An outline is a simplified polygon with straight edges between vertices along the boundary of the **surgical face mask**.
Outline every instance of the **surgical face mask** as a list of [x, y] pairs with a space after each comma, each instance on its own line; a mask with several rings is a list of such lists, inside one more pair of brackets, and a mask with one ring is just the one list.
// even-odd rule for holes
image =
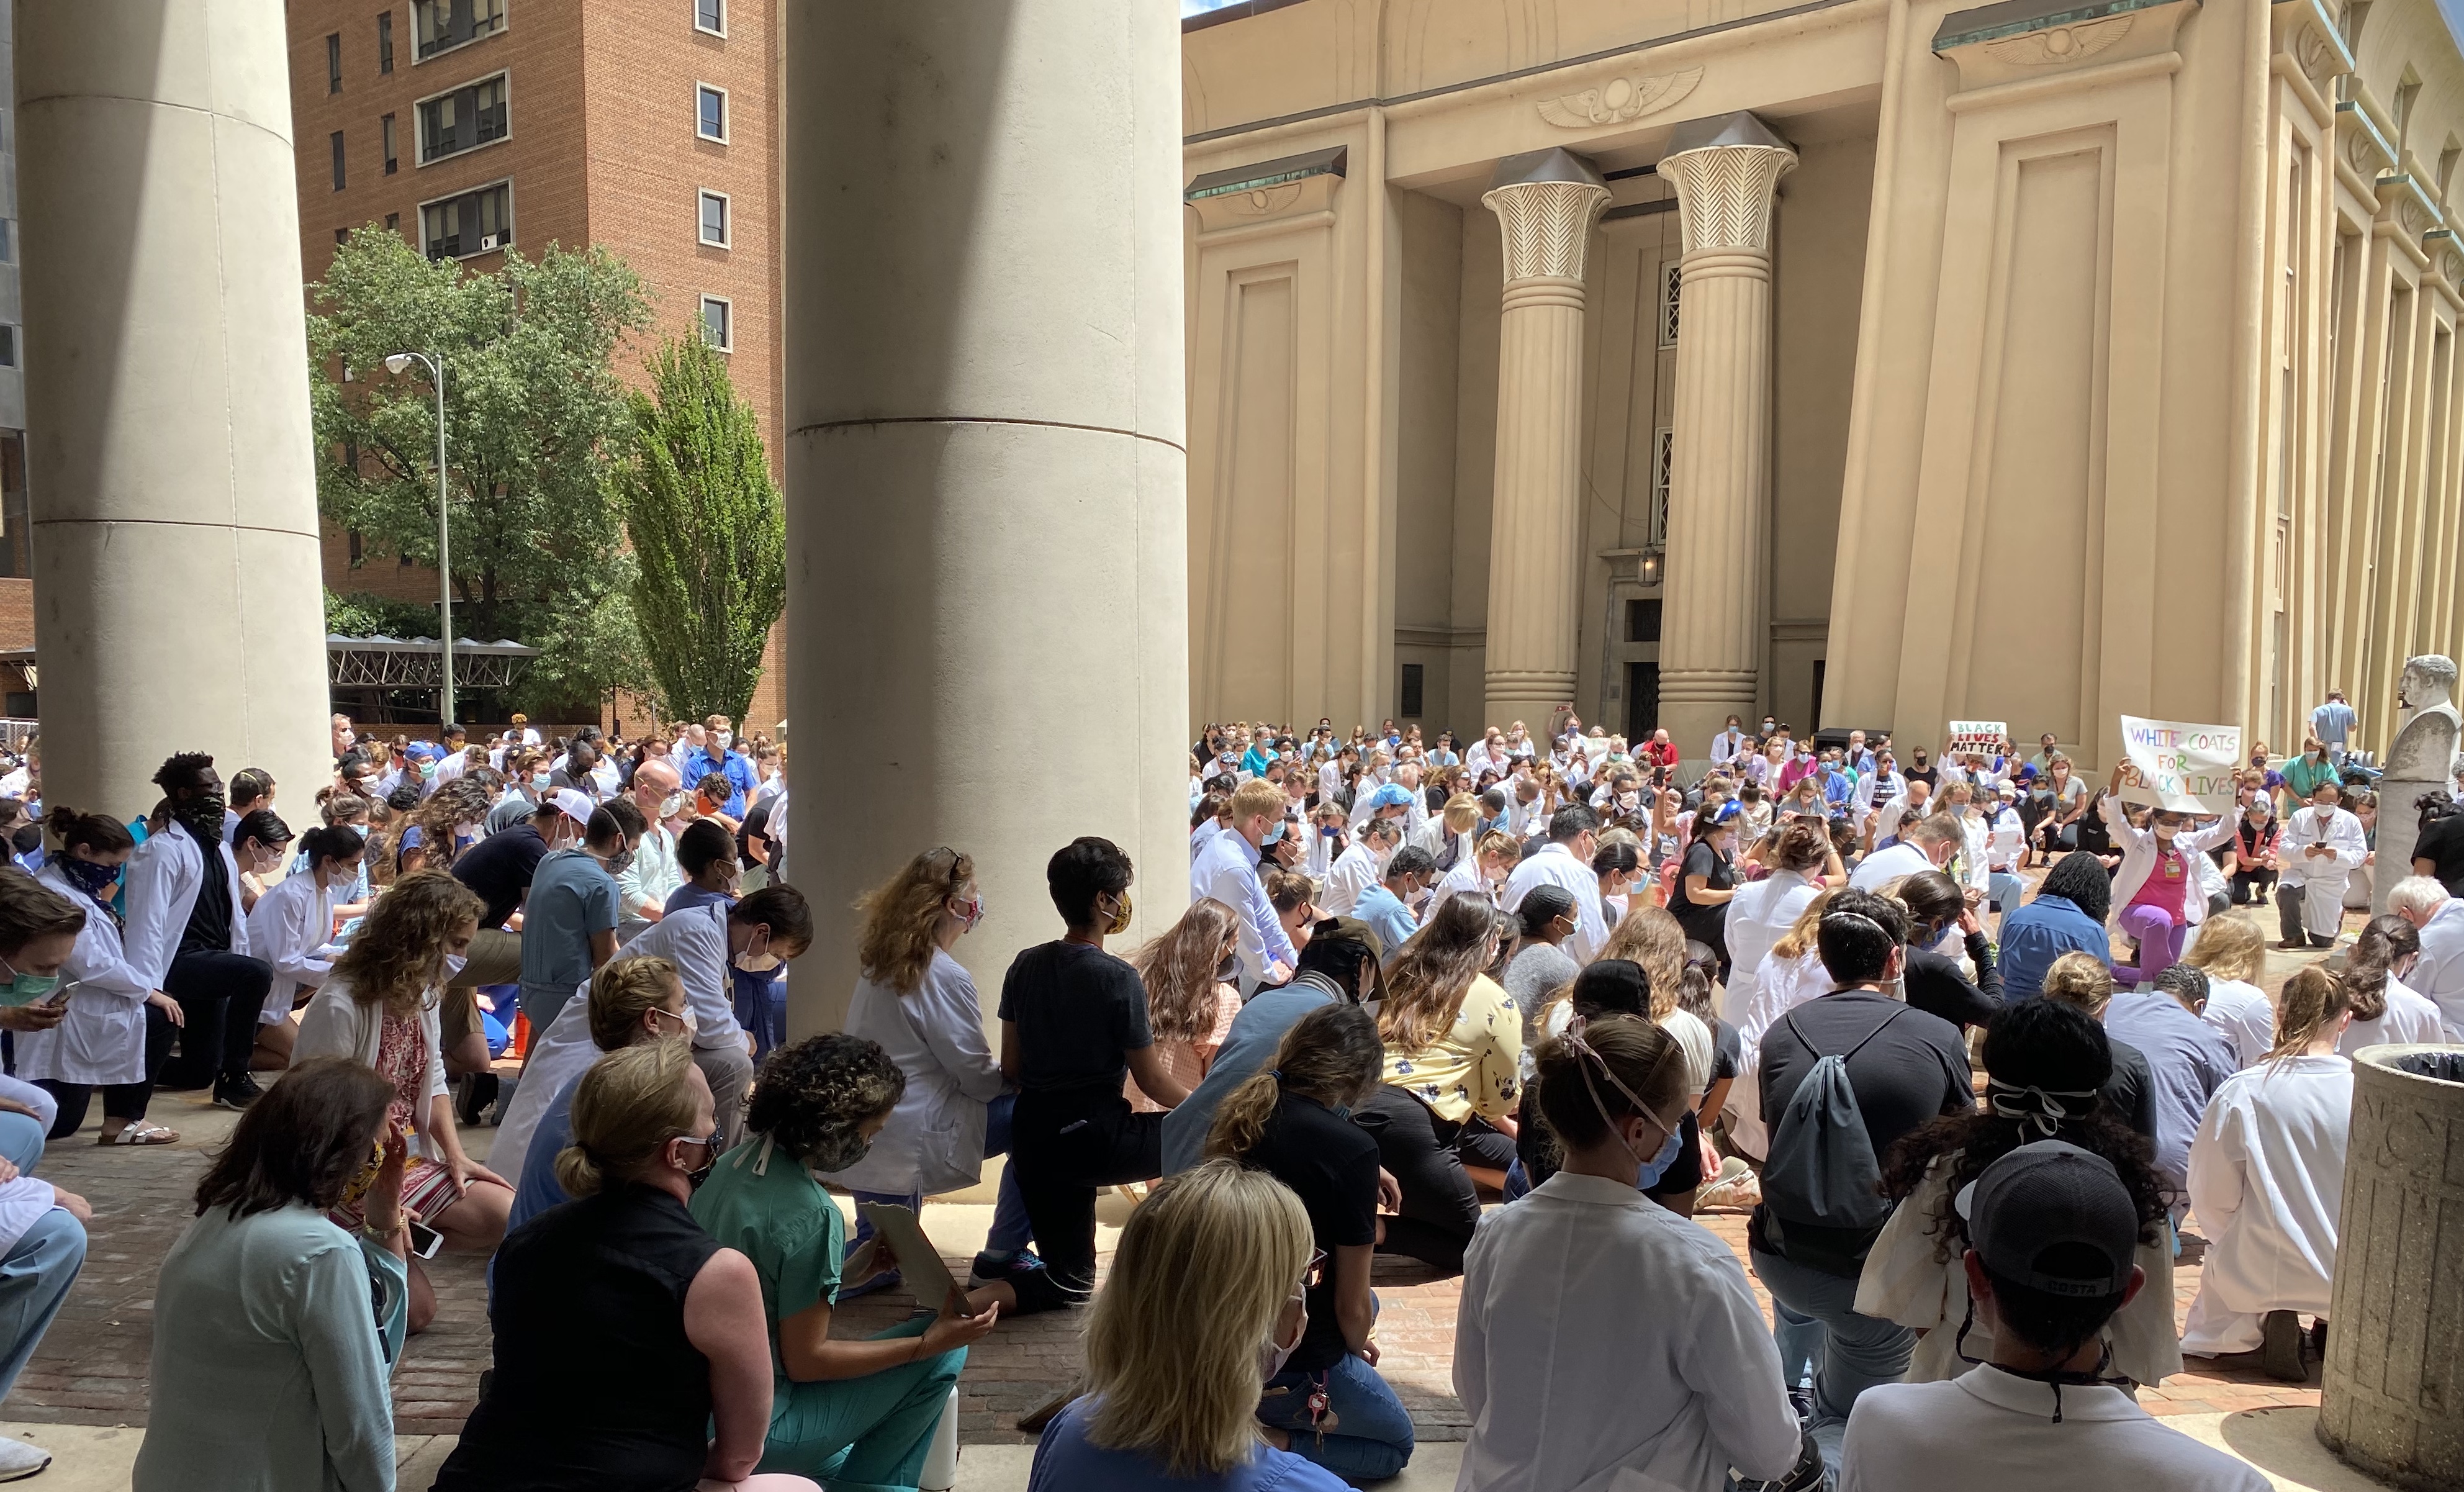
[[[689, 1005], [680, 1012], [654, 1008], [652, 1014], [666, 1020], [679, 1022], [678, 1033], [689, 1042], [698, 1034], [697, 1017]], [[662, 1029], [654, 1025], [653, 1030], [666, 1034]]]
[[1646, 1191], [1659, 1184], [1683, 1151], [1680, 1133], [1672, 1131], [1667, 1134], [1664, 1143], [1651, 1160], [1639, 1165], [1637, 1176], [1637, 1189]]
[[443, 959], [445, 982], [450, 982], [460, 975], [468, 964], [466, 954], [447, 954]]
[[737, 954], [734, 960], [735, 967], [748, 973], [767, 973], [777, 969], [782, 960], [770, 951], [770, 935], [767, 927], [757, 929], [743, 952]]
[[1287, 1343], [1279, 1343], [1270, 1337], [1260, 1346], [1259, 1355], [1262, 1384], [1277, 1375], [1306, 1335], [1308, 1319], [1305, 1294], [1296, 1291], [1286, 1303], [1300, 1305], [1299, 1323]]
[[716, 747], [723, 751], [730, 747], [735, 737], [731, 731], [722, 730], [713, 733], [712, 738]]
[[543, 793], [550, 788], [552, 780], [552, 774], [544, 771], [534, 773], [531, 779], [532, 785], [536, 791]]
[[1284, 821], [1277, 819], [1261, 842], [1262, 848], [1278, 844], [1284, 838], [1286, 824]]
[[435, 776], [436, 764], [431, 761], [423, 761], [418, 768], [419, 776], [424, 779], [430, 779]]
[[19, 1006], [48, 998], [56, 990], [62, 981], [58, 974], [44, 976], [17, 972], [4, 960], [0, 960], [0, 970], [10, 974], [11, 981], [5, 990], [0, 990], [0, 1005]]

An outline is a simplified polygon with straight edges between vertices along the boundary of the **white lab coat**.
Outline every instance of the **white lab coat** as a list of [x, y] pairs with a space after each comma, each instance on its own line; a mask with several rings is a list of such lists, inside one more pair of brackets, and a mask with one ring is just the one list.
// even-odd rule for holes
[[1477, 854], [1466, 853], [1439, 880], [1428, 903], [1428, 913], [1433, 916], [1437, 908], [1453, 896], [1469, 895], [1494, 907], [1498, 902], [1499, 886], [1490, 882], [1483, 870]]
[[1866, 856], [1850, 876], [1850, 888], [1859, 890], [1879, 892], [1892, 881], [1937, 868], [1924, 850], [1911, 843], [1903, 841]]
[[[127, 963], [151, 989], [160, 989], [175, 956], [200, 889], [206, 862], [197, 843], [185, 826], [174, 822], [138, 846], [124, 873], [126, 923], [121, 936]], [[231, 953], [251, 954], [236, 861], [226, 844], [213, 846], [228, 881], [231, 922]]]
[[2454, 1040], [2446, 1033], [2438, 1005], [2401, 981], [2389, 976], [2385, 989], [2386, 1008], [2379, 1018], [2366, 1021], [2355, 1018], [2338, 1042], [2338, 1054], [2349, 1056], [2367, 1046], [2379, 1044], [2435, 1043]]
[[[2126, 805], [2110, 794], [2099, 805], [2109, 826], [2112, 840], [2124, 855], [2112, 886], [2112, 906], [2117, 910], [2128, 907], [2158, 863], [2160, 845], [2152, 830], [2134, 827], [2128, 822]], [[2190, 860], [2233, 840], [2238, 826], [2238, 816], [2228, 815], [2203, 829], [2192, 831], [2187, 825], [2175, 835], [2171, 846]], [[2184, 925], [2194, 927], [2205, 919], [2206, 898], [2202, 889], [2186, 888], [2183, 899]], [[2359, 821], [2343, 816], [2351, 821], [2359, 846]]]
[[2025, 826], [2014, 806], [2000, 806], [1985, 816], [1989, 833], [1985, 861], [1987, 867], [1994, 871], [2015, 872], [2026, 843]]
[[332, 943], [334, 891], [318, 887], [313, 872], [295, 872], [262, 893], [248, 917], [251, 949], [274, 967], [274, 985], [259, 1014], [260, 1023], [271, 1024], [289, 1019], [296, 985], [321, 986], [341, 949]]
[[1563, 949], [1580, 966], [1598, 958], [1608, 940], [1609, 931], [1599, 894], [1598, 875], [1589, 866], [1577, 860], [1566, 845], [1552, 842], [1521, 861], [1509, 876], [1502, 904], [1504, 911], [1515, 912], [1530, 889], [1544, 883], [1560, 887], [1573, 896], [1576, 929]]
[[988, 1105], [1004, 1087], [999, 1062], [984, 1034], [979, 995], [970, 976], [950, 954], [936, 948], [916, 990], [905, 996], [869, 977], [859, 978], [843, 1029], [879, 1043], [907, 1078], [905, 1089], [890, 1118], [862, 1161], [830, 1176], [833, 1183], [857, 1191], [888, 1195], [940, 1194], [975, 1185], [981, 1173]]
[[[1968, 1331], [1964, 1349], [1957, 1339], [1970, 1306], [1961, 1249], [1954, 1248], [1946, 1260], [1939, 1246], [1950, 1207], [1948, 1180], [1959, 1154], [1954, 1152], [1935, 1157], [1918, 1187], [1895, 1208], [1865, 1259], [1855, 1300], [1857, 1313], [1923, 1330], [1903, 1381], [1917, 1383], [1955, 1379], [1970, 1366], [1960, 1355], [1991, 1361], [1996, 1340], [1991, 1327], [1980, 1317]], [[2101, 1336], [2112, 1352], [2112, 1371], [2149, 1387], [2183, 1370], [2174, 1320], [2170, 1236], [2160, 1229], [2154, 1242], [2139, 1244], [2135, 1261], [2147, 1274], [2139, 1295], [2109, 1320]]]
[[1349, 916], [1362, 894], [1380, 880], [1380, 857], [1364, 842], [1356, 838], [1335, 861], [1325, 877], [1316, 904], [1317, 909], [1325, 917]]
[[1747, 982], [1743, 1009], [1732, 994], [1726, 1017], [1739, 1031], [1741, 1045], [1739, 1066], [1726, 1108], [1730, 1139], [1742, 1152], [1758, 1159], [1766, 1157], [1770, 1144], [1759, 1096], [1759, 1042], [1792, 1008], [1826, 994], [1836, 986], [1816, 949], [1809, 948], [1793, 960], [1767, 954], [1755, 978]]
[[2260, 1344], [2260, 1316], [2274, 1309], [2323, 1315], [2330, 1307], [2354, 1082], [2351, 1062], [2342, 1055], [2304, 1055], [2262, 1064], [2229, 1078], [2212, 1098], [2189, 1152], [2188, 1184], [2193, 1214], [2211, 1242], [2183, 1339], [2184, 1352], [2203, 1356], [2254, 1349]]
[[1797, 1459], [1801, 1432], [1781, 1382], [1776, 1348], [1735, 1254], [1710, 1232], [1658, 1206], [1629, 1184], [1561, 1171], [1524, 1199], [1484, 1217], [1467, 1252], [1455, 1339], [1453, 1382], [1471, 1424], [1456, 1485], [1459, 1492], [1711, 1492], [1727, 1487], [1731, 1465], [1752, 1480], [1781, 1477]]
[[619, 948], [617, 956], [660, 956], [675, 964], [696, 1024], [693, 1044], [697, 1049], [747, 1048], [748, 1037], [737, 1020], [733, 1005], [727, 907], [715, 903], [684, 910], [649, 927]]
[[589, 1033], [586, 984], [575, 998], [568, 999], [545, 1032], [535, 1031], [514, 1095], [500, 1115], [488, 1158], [491, 1171], [517, 1180], [538, 1124], [552, 1101], [572, 1080], [590, 1067], [602, 1054]]
[[1727, 1019], [1734, 1023], [1771, 946], [1786, 934], [1821, 889], [1815, 882], [1794, 871], [1783, 869], [1738, 889], [1723, 924], [1733, 973], [1728, 987]]
[[118, 1085], [143, 1082], [144, 1002], [156, 987], [125, 960], [119, 924], [70, 881], [55, 860], [36, 876], [37, 881], [82, 910], [86, 919], [61, 973], [79, 984], [60, 1023], [50, 1031], [16, 1032], [14, 1039], [17, 1077], [31, 1083], [37, 1080], [88, 1085]]
[[[316, 1057], [345, 1056], [374, 1069], [379, 1062], [383, 1031], [383, 1010], [379, 1004], [363, 1004], [354, 998], [348, 978], [327, 977], [303, 1013], [293, 1054], [295, 1065]], [[414, 1122], [424, 1132], [432, 1101], [448, 1091], [442, 1059], [438, 988], [431, 987], [423, 994], [418, 1019], [429, 1063], [418, 1102], [413, 1106]], [[435, 1153], [415, 1138], [414, 1150], [435, 1159]]]
[[2464, 1042], [2464, 900], [2451, 899], [2439, 905], [2428, 923], [2420, 931], [2421, 954], [2409, 976], [2409, 985], [2437, 1005], [2448, 1042]]
[[2268, 1492], [2274, 1483], [2255, 1467], [2174, 1429], [2141, 1407], [2125, 1390], [2108, 1386], [2049, 1386], [1985, 1365], [1946, 1382], [1879, 1384], [1859, 1397], [1848, 1423], [1837, 1481], [1838, 1492], [1916, 1492], [1976, 1483], [2002, 1492], [2068, 1492], [2077, 1488], [2161, 1488], [2167, 1492]]
[[2258, 1064], [2274, 1046], [2275, 1011], [2273, 1004], [2258, 987], [2241, 980], [2211, 979], [2207, 1005], [2201, 1013], [2202, 1020], [2222, 1033], [2233, 1051], [2238, 1068], [2246, 1069]]
[[[2314, 936], [2334, 937], [2341, 932], [2344, 886], [2352, 870], [2360, 866], [2368, 853], [2365, 833], [2357, 817], [2340, 807], [2307, 806], [2296, 811], [2284, 823], [2279, 853], [2285, 865], [2278, 885], [2303, 888], [2302, 905], [2304, 928]], [[2324, 844], [2333, 853], [2323, 857], [2309, 857], [2303, 852], [2312, 844]], [[2115, 906], [2127, 905], [2119, 877], [2115, 888]]]

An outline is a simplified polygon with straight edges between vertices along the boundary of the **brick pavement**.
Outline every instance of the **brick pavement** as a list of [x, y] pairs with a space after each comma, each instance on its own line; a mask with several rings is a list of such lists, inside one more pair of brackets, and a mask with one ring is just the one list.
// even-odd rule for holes
[[[210, 1109], [202, 1093], [158, 1095], [153, 1117], [185, 1132], [177, 1148], [102, 1151], [85, 1134], [54, 1145], [41, 1172], [94, 1203], [96, 1218], [88, 1264], [60, 1318], [7, 1402], [10, 1418], [29, 1422], [133, 1426], [144, 1423], [153, 1285], [159, 1262], [190, 1217], [190, 1192], [211, 1145], [228, 1133], [232, 1116]], [[456, 1434], [473, 1404], [478, 1372], [489, 1357], [480, 1261], [448, 1257], [432, 1264], [441, 1307], [435, 1327], [410, 1342], [394, 1380], [399, 1430], [404, 1435]], [[1450, 1384], [1451, 1336], [1460, 1287], [1402, 1260], [1380, 1260], [1375, 1280], [1381, 1300], [1381, 1370], [1396, 1386], [1426, 1440], [1461, 1439], [1466, 1424]], [[974, 1350], [961, 1386], [961, 1440], [972, 1444], [1023, 1441], [1013, 1422], [1068, 1382], [1079, 1360], [1078, 1322], [1066, 1312], [1005, 1324]], [[2142, 1394], [2153, 1414], [2181, 1415], [2318, 1403], [2317, 1388], [2281, 1385], [2251, 1371], [2215, 1371], [2196, 1363], [2187, 1373]], [[981, 1240], [990, 1208], [935, 1203], [928, 1208], [926, 1226], [957, 1266]], [[913, 1307], [903, 1292], [893, 1290], [847, 1304], [839, 1316], [842, 1334], [866, 1335], [896, 1322]], [[2199, 1280], [2195, 1239], [2176, 1275], [2177, 1310], [2186, 1310]], [[1743, 1255], [1745, 1218], [1714, 1214], [1702, 1220]], [[1115, 1196], [1105, 1201], [1099, 1244], [1107, 1261], [1126, 1204]], [[2311, 955], [2271, 954], [2270, 991]], [[472, 1133], [469, 1148], [482, 1159], [493, 1130]]]

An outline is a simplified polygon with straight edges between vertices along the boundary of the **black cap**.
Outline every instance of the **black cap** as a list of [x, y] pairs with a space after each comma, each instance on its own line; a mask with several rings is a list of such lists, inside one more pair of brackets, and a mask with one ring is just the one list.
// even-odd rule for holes
[[[2001, 1280], [2058, 1296], [2087, 1300], [2119, 1295], [2129, 1285], [2141, 1222], [2130, 1193], [2110, 1161], [2067, 1142], [2048, 1139], [2017, 1148], [1996, 1160], [1955, 1198], [1971, 1244], [1989, 1271]], [[2055, 1257], [2058, 1271], [2040, 1267], [2047, 1255], [2062, 1245], [2077, 1245]], [[2090, 1257], [2101, 1262], [2092, 1272], [2081, 1273], [2080, 1262]]]

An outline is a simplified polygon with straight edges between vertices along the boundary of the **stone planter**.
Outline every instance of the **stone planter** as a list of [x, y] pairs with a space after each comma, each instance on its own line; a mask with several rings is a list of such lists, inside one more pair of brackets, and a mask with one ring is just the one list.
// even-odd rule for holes
[[2354, 1102], [2318, 1435], [2343, 1460], [2398, 1486], [2434, 1492], [2464, 1492], [2464, 1045], [2379, 1045], [2356, 1053]]

